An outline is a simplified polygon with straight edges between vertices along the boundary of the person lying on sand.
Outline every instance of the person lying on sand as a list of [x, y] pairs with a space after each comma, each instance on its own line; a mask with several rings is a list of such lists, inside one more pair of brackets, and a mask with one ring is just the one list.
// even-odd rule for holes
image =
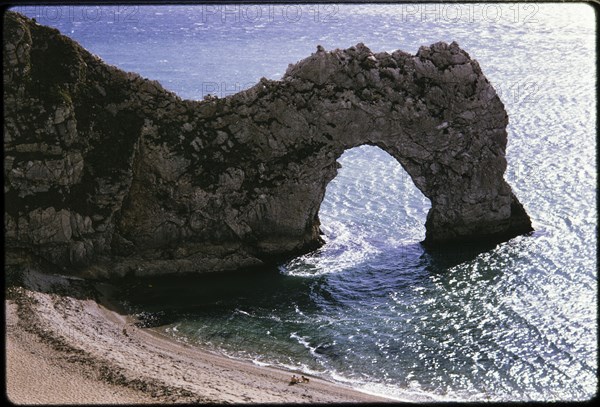
[[308, 378], [303, 375], [299, 379], [296, 375], [292, 375], [292, 377], [290, 381], [290, 384], [305, 383], [309, 383], [309, 378]]

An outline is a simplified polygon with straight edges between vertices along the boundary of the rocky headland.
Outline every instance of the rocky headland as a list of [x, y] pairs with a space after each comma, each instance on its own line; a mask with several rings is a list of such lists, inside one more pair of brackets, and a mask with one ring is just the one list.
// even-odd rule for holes
[[325, 51], [320, 47], [310, 57], [290, 66], [281, 81], [262, 79], [254, 87], [225, 98], [210, 97], [202, 101], [183, 100], [157, 83], [109, 65], [55, 29], [43, 26], [17, 13], [6, 12], [3, 25], [5, 246], [8, 268], [42, 264], [85, 277], [142, 276], [151, 274], [219, 271], [258, 266], [315, 249], [324, 243], [320, 235], [318, 212], [328, 183], [336, 176], [339, 156], [349, 148], [367, 144], [378, 146], [397, 159], [432, 205], [426, 221], [426, 247], [485, 240], [501, 241], [532, 230], [530, 219], [502, 175], [506, 169], [507, 115], [504, 106], [478, 64], [456, 44], [437, 43], [420, 49], [415, 56], [401, 51], [375, 53], [362, 43], [344, 50]]

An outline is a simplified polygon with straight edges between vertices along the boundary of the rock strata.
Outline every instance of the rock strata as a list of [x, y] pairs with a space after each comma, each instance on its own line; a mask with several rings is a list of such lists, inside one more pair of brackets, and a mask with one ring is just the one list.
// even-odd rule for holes
[[10, 260], [18, 263], [36, 257], [84, 276], [97, 277], [228, 270], [253, 266], [312, 250], [321, 245], [318, 212], [328, 183], [336, 176], [339, 156], [347, 149], [366, 144], [380, 147], [397, 159], [432, 205], [426, 221], [426, 246], [485, 239], [504, 240], [532, 230], [530, 219], [504, 179], [507, 117], [503, 104], [475, 61], [456, 44], [437, 43], [420, 49], [415, 56], [401, 51], [375, 53], [362, 43], [344, 50], [326, 51], [321, 47], [309, 57], [289, 67], [281, 81], [262, 79], [254, 87], [225, 98], [208, 98], [202, 101], [183, 100], [154, 81], [112, 67], [54, 29], [43, 26], [11, 11], [4, 15], [3, 73], [4, 77], [5, 237]]

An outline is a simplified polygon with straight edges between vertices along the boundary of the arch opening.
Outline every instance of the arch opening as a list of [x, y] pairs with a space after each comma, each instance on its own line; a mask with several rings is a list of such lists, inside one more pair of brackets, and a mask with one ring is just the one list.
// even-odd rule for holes
[[420, 243], [425, 237], [425, 222], [431, 206], [430, 200], [417, 188], [409, 174], [395, 158], [381, 148], [373, 145], [366, 144], [356, 147], [346, 149], [337, 160], [340, 165], [337, 174], [327, 185], [324, 197], [319, 208], [318, 215], [322, 236], [325, 244], [316, 250], [293, 260], [285, 266], [288, 270], [292, 269], [295, 274], [302, 274], [302, 270], [311, 274], [342, 270], [365, 263], [388, 252], [397, 254], [402, 247], [411, 246], [420, 247]]
[[329, 242], [344, 233], [359, 233], [376, 246], [422, 241], [425, 237], [425, 222], [431, 203], [415, 185], [410, 176], [396, 159], [379, 147], [370, 145], [364, 145], [345, 150], [338, 160], [340, 167], [336, 176], [326, 187], [326, 192], [319, 211], [322, 230]]

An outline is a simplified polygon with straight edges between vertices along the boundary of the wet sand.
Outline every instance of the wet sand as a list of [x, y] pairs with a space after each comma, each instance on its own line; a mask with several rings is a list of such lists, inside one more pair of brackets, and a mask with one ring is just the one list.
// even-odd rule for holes
[[291, 375], [300, 373], [253, 365], [252, 363], [235, 360], [166, 338], [151, 330], [133, 326], [134, 321], [119, 310], [109, 300], [109, 288], [105, 285], [97, 285], [92, 290], [89, 284], [73, 279], [29, 273], [25, 287], [11, 287], [6, 302], [6, 381], [8, 399], [19, 404], [52, 404], [187, 403], [365, 403], [388, 402], [392, 400], [366, 394], [345, 386], [312, 377], [309, 383], [290, 384]]

